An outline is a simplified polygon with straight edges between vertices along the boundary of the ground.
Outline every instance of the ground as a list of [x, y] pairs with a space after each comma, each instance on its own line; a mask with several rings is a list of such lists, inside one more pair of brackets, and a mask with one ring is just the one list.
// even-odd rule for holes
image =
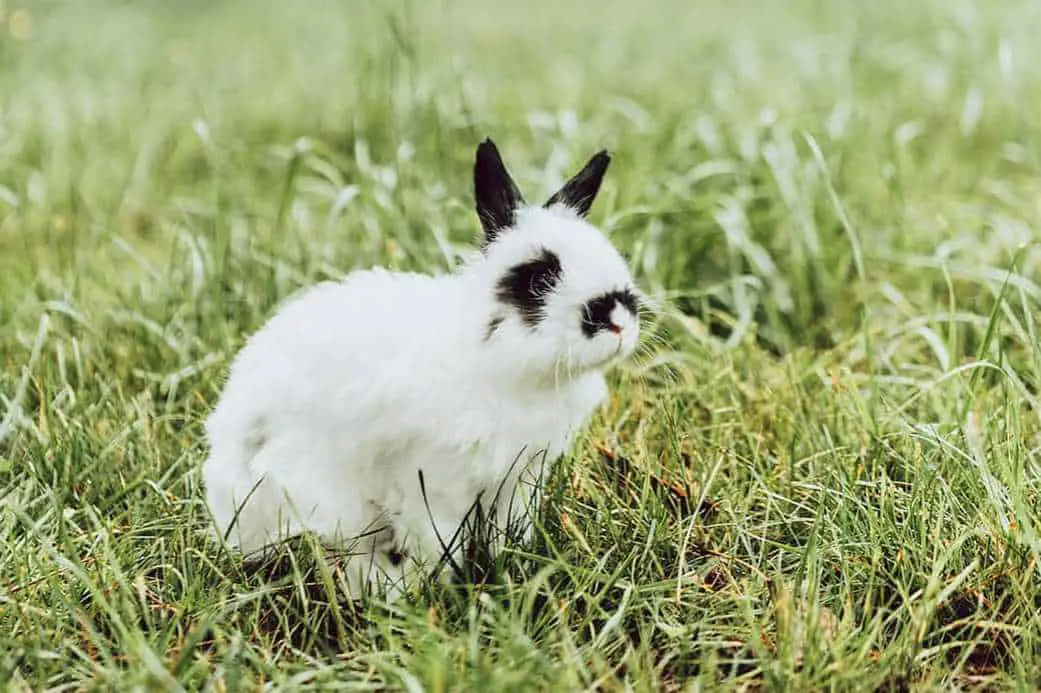
[[[343, 686], [417, 690], [991, 689], [1041, 681], [1039, 451], [1041, 444], [1038, 223], [1041, 216], [1041, 2], [941, 0], [834, 3], [806, 0], [713, 3], [550, 0], [356, 3], [0, 1], [0, 678], [15, 688], [173, 689]], [[638, 356], [611, 376], [612, 397], [550, 481], [533, 544], [511, 546], [493, 582], [461, 593], [428, 588], [389, 608], [374, 600], [356, 609], [342, 600], [341, 572], [305, 540], [264, 571], [250, 570], [204, 531], [202, 422], [218, 396], [230, 357], [280, 300], [300, 287], [371, 264], [444, 272], [477, 238], [469, 181], [473, 147], [489, 134], [497, 141], [521, 186], [535, 199], [604, 146], [615, 158], [592, 215], [623, 251], [655, 306], [644, 314], [645, 342]]]

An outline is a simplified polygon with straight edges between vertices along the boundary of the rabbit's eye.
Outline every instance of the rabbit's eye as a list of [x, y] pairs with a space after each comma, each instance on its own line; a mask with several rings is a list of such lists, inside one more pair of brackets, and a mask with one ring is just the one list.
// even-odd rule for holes
[[516, 308], [522, 320], [526, 325], [534, 327], [542, 318], [546, 297], [560, 281], [562, 274], [562, 267], [558, 256], [544, 247], [536, 258], [514, 266], [498, 281], [496, 298], [503, 303]]

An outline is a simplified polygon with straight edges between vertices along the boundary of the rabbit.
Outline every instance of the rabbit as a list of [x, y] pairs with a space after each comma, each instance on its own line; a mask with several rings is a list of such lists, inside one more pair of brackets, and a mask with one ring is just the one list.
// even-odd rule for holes
[[238, 551], [255, 555], [284, 537], [310, 531], [326, 546], [351, 546], [357, 557], [348, 561], [350, 595], [383, 584], [387, 600], [397, 599], [417, 567], [462, 555], [450, 542], [478, 500], [498, 517], [532, 505], [536, 477], [567, 451], [609, 393], [603, 372], [632, 354], [640, 335], [638, 293], [626, 262], [601, 231], [586, 220], [611, 159], [606, 150], [598, 153], [540, 207], [526, 203], [490, 137], [477, 146], [473, 170], [474, 197], [483, 235], [481, 247], [454, 272], [437, 276], [375, 268], [353, 271], [340, 281], [324, 281], [288, 299], [235, 356], [222, 392], [204, 427], [210, 450], [202, 468], [206, 497], [216, 530]]

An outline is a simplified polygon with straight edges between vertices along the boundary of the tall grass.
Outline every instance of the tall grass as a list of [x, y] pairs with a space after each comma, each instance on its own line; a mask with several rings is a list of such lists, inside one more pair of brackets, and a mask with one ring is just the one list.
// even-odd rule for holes
[[[1041, 69], [1041, 5], [1025, 1], [707, 3], [451, 2], [22, 2], [0, 5], [0, 679], [14, 689], [340, 687], [439, 690], [919, 689], [1035, 686], [1041, 675], [1038, 506], [1041, 354], [1038, 347]], [[547, 485], [535, 540], [508, 549], [497, 584], [462, 593], [430, 587], [395, 605], [345, 603], [341, 568], [305, 537], [263, 571], [249, 570], [208, 536], [198, 470], [205, 451], [200, 425], [218, 395], [229, 358], [281, 299], [300, 287], [371, 264], [426, 271], [446, 271], [478, 233], [468, 186], [473, 147], [486, 134], [496, 138], [524, 190], [548, 192], [593, 150], [608, 146], [616, 156], [593, 215], [629, 257], [642, 287], [662, 308], [648, 318], [642, 355], [613, 376], [613, 398]]]

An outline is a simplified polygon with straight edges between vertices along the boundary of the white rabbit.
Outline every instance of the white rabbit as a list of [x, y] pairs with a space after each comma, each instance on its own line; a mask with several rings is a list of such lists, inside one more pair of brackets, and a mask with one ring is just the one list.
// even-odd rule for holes
[[475, 200], [485, 239], [481, 252], [454, 274], [434, 276], [374, 269], [354, 272], [341, 281], [322, 283], [287, 301], [235, 358], [223, 394], [205, 425], [211, 451], [203, 467], [207, 500], [218, 531], [243, 552], [254, 552], [283, 537], [310, 530], [328, 546], [356, 546], [350, 588], [354, 596], [378, 578], [394, 580], [387, 597], [399, 596], [408, 565], [441, 561], [447, 546], [455, 559], [460, 550], [450, 542], [478, 498], [499, 518], [526, 506], [533, 490], [529, 479], [563, 454], [608, 393], [603, 370], [633, 352], [639, 332], [636, 290], [626, 264], [601, 231], [585, 221], [611, 158], [601, 151], [542, 207], [527, 206], [491, 140], [479, 144], [474, 167]]

